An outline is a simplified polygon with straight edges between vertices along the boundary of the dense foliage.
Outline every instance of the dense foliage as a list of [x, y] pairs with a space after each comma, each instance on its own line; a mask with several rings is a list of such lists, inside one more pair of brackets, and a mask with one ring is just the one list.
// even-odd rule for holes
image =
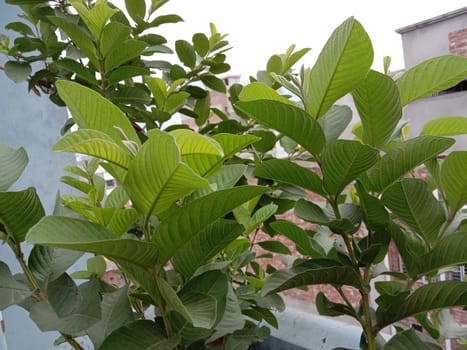
[[[82, 166], [69, 165], [62, 180], [81, 194], [60, 196], [53, 215], [46, 215], [34, 189], [8, 191], [28, 163], [25, 150], [0, 147], [0, 235], [14, 252], [25, 274], [12, 275], [8, 266], [0, 261], [0, 310], [16, 303], [27, 310], [42, 331], [56, 330], [76, 349], [82, 349], [75, 338], [89, 336], [96, 349], [247, 349], [252, 342], [264, 339], [270, 332], [264, 325], [279, 326], [273, 312], [284, 307], [279, 291], [318, 284], [330, 284], [342, 297], [342, 302], [331, 301], [323, 292], [316, 298], [317, 311], [326, 316], [350, 315], [362, 325], [361, 349], [439, 348], [427, 335], [404, 329], [385, 344], [378, 332], [409, 316], [416, 316], [433, 339], [464, 336], [458, 332], [447, 333], [445, 308], [467, 305], [467, 282], [437, 280], [446, 267], [467, 264], [466, 226], [462, 211], [467, 201], [467, 151], [455, 151], [440, 159], [455, 142], [450, 136], [466, 133], [467, 118], [453, 115], [428, 123], [419, 136], [406, 140], [402, 115], [406, 104], [459, 83], [467, 74], [467, 58], [448, 55], [427, 60], [396, 78], [371, 70], [374, 49], [360, 22], [350, 17], [333, 32], [313, 67], [294, 72], [293, 67], [309, 50], [290, 47], [286, 53], [272, 56], [263, 71], [246, 86], [234, 85], [228, 91], [234, 110], [231, 114], [211, 107], [209, 89], [226, 93], [224, 81], [216, 75], [229, 71], [225, 53], [228, 43], [212, 24], [210, 36], [197, 32], [190, 41], [176, 40], [174, 53], [164, 38], [156, 33], [157, 26], [182, 20], [178, 15], [158, 15], [166, 0], [152, 0], [148, 9], [144, 0], [126, 0], [127, 14], [105, 1], [70, 1], [7, 0], [22, 7], [26, 22], [11, 22], [6, 28], [20, 33], [10, 46], [10, 39], [2, 36], [0, 50], [12, 58], [4, 67], [6, 75], [16, 82], [27, 80], [31, 91], [48, 94], [53, 102], [67, 106], [73, 116], [53, 150], [86, 154], [91, 160]], [[274, 254], [290, 254], [290, 249], [276, 240], [256, 241], [260, 228], [270, 235], [283, 235], [295, 243], [298, 253], [282, 271], [260, 262]], [[339, 138], [352, 120], [351, 109], [335, 102], [351, 92], [361, 120], [354, 127], [354, 140]], [[407, 272], [388, 271], [383, 262], [391, 243], [397, 247]], [[120, 287], [103, 282], [107, 261], [113, 261], [126, 282]], [[102, 177], [96, 174], [100, 165], [117, 180], [117, 187], [107, 196]], [[86, 252], [94, 254], [87, 260], [87, 270], [70, 275], [65, 272]], [[279, 216], [291, 209], [297, 217], [315, 225], [309, 231]], [[196, 129], [185, 124], [164, 126], [177, 112], [195, 120]], [[342, 287], [353, 286], [361, 296], [358, 306], [351, 304]], [[35, 245], [26, 262], [22, 250], [23, 242]], [[417, 176], [417, 168], [423, 165], [428, 169], [428, 178]], [[175, 53], [180, 64], [158, 59]], [[256, 257], [256, 244], [272, 253]], [[32, 62], [44, 62], [44, 66], [33, 73]], [[309, 193], [320, 197], [322, 205], [309, 200]], [[373, 288], [380, 294], [376, 300], [370, 300]], [[423, 277], [430, 282], [420, 286], [417, 282]], [[274, 156], [280, 146], [285, 157]]]

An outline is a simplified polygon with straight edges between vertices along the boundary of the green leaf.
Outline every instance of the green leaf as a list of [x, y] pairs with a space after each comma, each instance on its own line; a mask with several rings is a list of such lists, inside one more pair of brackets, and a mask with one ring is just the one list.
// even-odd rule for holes
[[146, 67], [124, 66], [121, 66], [110, 73], [110, 74], [107, 80], [108, 86], [112, 86], [124, 80], [139, 76], [145, 76], [150, 73], [149, 69]]
[[28, 260], [28, 265], [36, 278], [43, 282], [49, 282], [53, 281], [59, 277], [81, 257], [84, 253], [65, 249], [48, 247], [37, 245], [35, 245], [30, 254]]
[[115, 330], [125, 325], [134, 320], [133, 311], [132, 311], [128, 296], [128, 286], [124, 286], [126, 287], [120, 288], [113, 292], [104, 294], [102, 299], [101, 308], [102, 315], [101, 320], [88, 329], [86, 332], [92, 341], [95, 348], [98, 349], [106, 338], [108, 336]]
[[[111, 214], [110, 218], [106, 224], [106, 226], [110, 231], [119, 236], [128, 232], [138, 219], [139, 215], [137, 211], [133, 208], [127, 209], [118, 209], [112, 208], [111, 210], [112, 214]], [[95, 207], [95, 213], [99, 212]], [[97, 209], [102, 209], [101, 207]]]
[[351, 182], [356, 179], [359, 175], [367, 170], [377, 162], [379, 158], [379, 154], [377, 150], [371, 147], [364, 145], [357, 141], [343, 140], [337, 140], [325, 146], [321, 155], [321, 167], [323, 174], [323, 181], [324, 187], [329, 194], [333, 195], [337, 195]]
[[215, 340], [220, 338], [235, 331], [243, 328], [245, 324], [245, 320], [240, 307], [240, 302], [235, 293], [230, 283], [228, 285], [227, 298], [225, 311], [221, 320], [215, 327], [215, 332], [210, 338], [210, 340]]
[[416, 233], [420, 235], [428, 242], [432, 243], [437, 239], [441, 227], [446, 220], [443, 207], [441, 203], [437, 201], [424, 181], [417, 179], [404, 179], [395, 183], [386, 189], [382, 196], [382, 202], [400, 219], [406, 224]]
[[131, 18], [137, 23], [143, 22], [146, 14], [146, 4], [145, 0], [125, 0], [125, 6]]
[[253, 135], [257, 136], [260, 140], [256, 142], [255, 141], [254, 147], [256, 151], [262, 153], [266, 153], [272, 150], [277, 142], [277, 138], [273, 131], [259, 130], [252, 130], [249, 132]]
[[221, 161], [223, 161], [227, 159], [246, 148], [248, 146], [260, 140], [259, 138], [253, 135], [237, 135], [226, 133], [215, 134], [212, 138], [223, 148], [224, 155]]
[[369, 170], [368, 174], [371, 185], [371, 190], [380, 192], [395, 181], [412, 169], [439, 154], [449, 148], [456, 141], [448, 138], [425, 135], [408, 140], [394, 147], [388, 152]]
[[259, 100], [272, 100], [295, 106], [297, 105], [294, 102], [280, 95], [277, 91], [272, 88], [261, 82], [253, 82], [244, 87], [238, 97], [240, 100], [245, 102]]
[[194, 68], [196, 64], [196, 53], [194, 47], [188, 41], [182, 40], [177, 40], [175, 44], [175, 49], [178, 57], [183, 64], [188, 67], [192, 69], [194, 69]]
[[380, 148], [386, 144], [389, 140], [402, 115], [402, 107], [400, 101], [399, 91], [393, 79], [385, 74], [370, 70], [366, 78], [352, 93], [353, 98], [362, 121], [363, 133], [362, 138], [363, 142], [376, 148]]
[[5, 27], [5, 29], [10, 30], [12, 30], [25, 36], [30, 36], [34, 37], [35, 35], [33, 31], [29, 26], [22, 22], [10, 22], [12, 23], [8, 23]]
[[103, 132], [109, 136], [120, 145], [121, 143], [121, 138], [115, 127], [120, 128], [128, 139], [139, 145], [140, 141], [133, 127], [125, 115], [120, 109], [98, 93], [75, 82], [60, 80], [55, 83], [60, 96], [65, 102], [71, 113], [73, 118], [80, 128], [87, 129], [92, 129]]
[[183, 19], [179, 16], [175, 14], [170, 14], [168, 15], [164, 15], [156, 17], [150, 24], [150, 27], [157, 27], [163, 24], [173, 23], [177, 23], [183, 21]]
[[68, 58], [64, 58], [54, 62], [54, 64], [63, 69], [67, 70], [71, 72], [76, 73], [77, 77], [78, 77], [95, 86], [99, 86], [99, 82], [97, 80], [93, 71], [87, 68], [78, 62]]
[[339, 137], [345, 130], [352, 120], [352, 110], [347, 106], [333, 105], [318, 121], [322, 128], [325, 135], [326, 141], [328, 143], [332, 142], [338, 139]]
[[459, 116], [449, 116], [435, 119], [428, 122], [424, 125], [421, 135], [449, 136], [454, 136], [458, 135], [467, 134], [467, 117]]
[[225, 84], [223, 80], [213, 75], [205, 75], [201, 77], [201, 81], [208, 87], [213, 90], [224, 93], [226, 93], [226, 89]]
[[1, 281], [0, 288], [0, 311], [5, 309], [11, 305], [16, 304], [29, 297], [32, 293], [32, 292], [27, 285], [20, 282], [16, 281], [10, 271], [9, 267], [4, 262], [0, 261], [0, 277]]
[[[189, 203], [183, 206], [166, 220], [160, 223], [154, 237], [154, 242], [160, 249], [159, 263], [163, 264], [172, 257], [193, 237], [201, 234], [201, 232], [218, 219], [222, 217], [240, 205], [264, 193], [267, 188], [256, 186], [239, 186], [231, 189], [221, 190], [207, 195]], [[224, 200], [229, 197], [228, 201]]]
[[204, 33], [195, 33], [192, 38], [192, 40], [194, 48], [199, 56], [204, 57], [209, 51], [209, 40]]
[[450, 153], [446, 158], [442, 164], [440, 175], [441, 186], [446, 201], [451, 213], [455, 213], [467, 203], [467, 151], [456, 151]]
[[422, 98], [451, 87], [464, 79], [467, 75], [467, 58], [456, 55], [446, 55], [432, 58], [431, 58], [411, 68], [402, 75], [396, 82], [400, 92], [402, 107], [417, 99]]
[[78, 153], [90, 155], [113, 163], [126, 169], [129, 167], [132, 157], [128, 150], [118, 144], [108, 135], [100, 131], [89, 129], [81, 129], [66, 135], [59, 140], [53, 147], [53, 151], [64, 151], [74, 153]]
[[309, 116], [306, 112], [299, 108], [287, 104], [272, 100], [256, 100], [247, 102], [241, 101], [236, 103], [235, 107], [239, 110], [255, 120], [284, 134], [291, 138], [313, 154], [318, 154], [322, 149], [325, 143], [325, 136], [319, 124]]
[[24, 148], [14, 149], [9, 147], [5, 145], [0, 144], [0, 191], [5, 191], [9, 189], [12, 184], [16, 182], [21, 175], [28, 163], [28, 157], [26, 152]]
[[216, 222], [198, 234], [193, 236], [181, 247], [176, 252], [172, 259], [172, 263], [176, 271], [189, 278], [199, 266], [208, 261], [244, 232], [244, 227], [232, 221], [221, 220]]
[[118, 208], [120, 209], [124, 207], [129, 201], [130, 200], [123, 187], [121, 186], [117, 186], [119, 187], [114, 188], [111, 193], [107, 196], [105, 203], [105, 207], [108, 208]]
[[6, 76], [16, 83], [19, 83], [28, 79], [29, 75], [32, 73], [32, 68], [30, 64], [25, 62], [9, 61], [5, 63], [4, 69]]
[[[441, 350], [441, 347], [432, 340], [431, 342], [423, 340], [420, 337], [414, 329], [409, 329], [399, 333], [395, 335], [383, 346], [382, 350]], [[423, 336], [422, 334], [419, 335]]]
[[177, 144], [180, 150], [182, 161], [191, 167], [198, 175], [205, 176], [213, 167], [217, 165], [222, 156], [221, 151], [219, 146], [208, 138], [200, 134], [187, 129], [179, 129], [170, 132], [170, 135], [174, 137]]
[[138, 320], [114, 330], [104, 341], [99, 349], [100, 350], [125, 350], [129, 349], [136, 350], [173, 350], [180, 342], [179, 336], [175, 336], [171, 338], [166, 338], [162, 329], [155, 322], [147, 320]]
[[288, 247], [282, 243], [278, 241], [268, 240], [270, 241], [262, 241], [257, 243], [260, 247], [268, 251], [280, 254], [290, 255], [291, 253]]
[[[109, 22], [104, 28], [101, 35], [100, 48], [103, 57], [107, 57], [110, 51], [122, 43], [130, 38], [131, 31], [131, 27], [118, 22]], [[135, 4], [138, 1], [134, 1]]]
[[324, 293], [320, 292], [317, 295], [315, 300], [317, 309], [320, 315], [334, 317], [338, 316], [347, 315], [353, 316], [355, 312], [345, 304], [336, 303], [331, 301], [326, 297]]
[[361, 285], [359, 281], [359, 278], [351, 267], [342, 265], [336, 261], [325, 259], [314, 259], [306, 261], [286, 270], [281, 270], [274, 272], [266, 282], [262, 290], [262, 294], [266, 295], [294, 288], [317, 284], [331, 284], [335, 283], [339, 285], [349, 285], [360, 289]]
[[295, 185], [311, 191], [318, 194], [325, 196], [326, 194], [323, 189], [322, 181], [317, 174], [291, 161], [278, 159], [272, 159], [262, 163], [255, 169], [254, 174], [257, 177], [272, 180], [283, 183]]
[[279, 220], [271, 223], [271, 227], [276, 231], [283, 235], [295, 243], [297, 251], [301, 254], [305, 256], [314, 257], [323, 257], [321, 253], [316, 251], [313, 246], [309, 237], [309, 233], [293, 223], [288, 221], [283, 220]]
[[177, 200], [189, 194], [195, 190], [204, 187], [208, 185], [207, 181], [200, 177], [189, 167], [185, 164], [181, 162], [181, 157], [177, 146], [173, 137], [164, 132], [154, 129], [149, 132], [148, 139], [144, 144], [134, 159], [129, 169], [124, 183], [124, 187], [136, 208], [147, 216], [154, 214], [158, 215], [165, 211]]
[[102, 31], [105, 25], [114, 14], [118, 12], [118, 10], [111, 7], [105, 2], [103, 1], [95, 3], [93, 7], [89, 10], [80, 0], [70, 0], [73, 6], [94, 37], [95, 40], [99, 40], [101, 36]]
[[139, 57], [148, 44], [146, 42], [129, 39], [119, 43], [119, 45], [110, 50], [106, 57], [105, 64], [105, 70], [107, 73], [111, 71], [125, 63], [135, 58]]
[[354, 89], [366, 76], [373, 61], [373, 49], [370, 39], [361, 24], [351, 16], [334, 31], [321, 52], [308, 78], [303, 87], [305, 98], [305, 108], [307, 112], [315, 118], [317, 118], [325, 114], [335, 101]]
[[29, 188], [25, 190], [17, 192], [0, 192], [0, 223], [5, 227], [7, 235], [11, 236], [17, 244], [24, 241], [26, 234], [30, 228], [34, 226], [45, 214], [44, 210], [36, 191], [34, 188]]
[[47, 17], [51, 22], [60, 29], [64, 31], [67, 35], [73, 42], [83, 53], [90, 61], [96, 69], [100, 67], [96, 48], [93, 42], [89, 37], [85, 30], [78, 25], [72, 22], [65, 18], [57, 17]]
[[110, 258], [116, 258], [128, 261], [143, 266], [149, 266], [155, 263], [157, 255], [157, 249], [153, 244], [133, 239], [125, 238], [119, 239], [113, 234], [100, 225], [90, 222], [72, 218], [53, 216], [44, 217], [44, 218], [29, 231], [26, 241], [30, 243], [94, 253], [101, 254]]
[[393, 323], [416, 314], [433, 310], [467, 305], [467, 282], [449, 281], [442, 281], [425, 285], [415, 290], [407, 299], [400, 303], [397, 308], [392, 308], [383, 312], [377, 312], [377, 331]]
[[445, 237], [436, 244], [432, 250], [419, 259], [420, 273], [427, 274], [431, 272], [436, 271], [449, 266], [462, 265], [467, 265], [467, 246], [465, 243], [467, 236], [467, 232], [456, 232]]
[[370, 195], [360, 182], [357, 182], [355, 186], [357, 191], [358, 196], [360, 203], [359, 203], [362, 210], [363, 219], [366, 225], [369, 230], [377, 230], [384, 229], [389, 222], [389, 215], [380, 199]]

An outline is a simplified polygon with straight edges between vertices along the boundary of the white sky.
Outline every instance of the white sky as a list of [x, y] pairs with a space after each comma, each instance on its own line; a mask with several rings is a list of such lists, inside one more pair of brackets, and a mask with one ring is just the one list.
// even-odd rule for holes
[[319, 52], [333, 30], [349, 16], [353, 16], [362, 23], [372, 40], [375, 53], [374, 69], [382, 71], [382, 58], [388, 54], [392, 59], [391, 70], [404, 68], [401, 39], [399, 34], [395, 33], [395, 29], [446, 13], [466, 6], [466, 0], [424, 0], [394, 0], [390, 1], [368, 0], [327, 0], [323, 1], [291, 0], [236, 0], [172, 0], [155, 13], [159, 15], [174, 13], [180, 15], [186, 22], [161, 26], [157, 32], [165, 36], [173, 49], [173, 40], [182, 39], [190, 41], [193, 33], [198, 32], [209, 33], [209, 22], [215, 23], [219, 32], [229, 34], [228, 39], [233, 48], [227, 54], [227, 62], [233, 67], [230, 73], [244, 76], [255, 75], [258, 70], [265, 69], [267, 60], [272, 54], [284, 53], [289, 45], [294, 44], [299, 48], [308, 47], [313, 48], [301, 62], [307, 66], [312, 66]]

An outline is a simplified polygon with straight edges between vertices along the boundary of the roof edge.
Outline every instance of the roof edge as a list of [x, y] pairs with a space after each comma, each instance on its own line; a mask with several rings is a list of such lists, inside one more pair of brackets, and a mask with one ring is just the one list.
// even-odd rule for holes
[[425, 27], [429, 25], [437, 23], [452, 18], [465, 14], [467, 14], [467, 7], [463, 7], [463, 8], [458, 9], [438, 16], [425, 20], [400, 28], [395, 30], [395, 32], [399, 34], [403, 34], [417, 29]]

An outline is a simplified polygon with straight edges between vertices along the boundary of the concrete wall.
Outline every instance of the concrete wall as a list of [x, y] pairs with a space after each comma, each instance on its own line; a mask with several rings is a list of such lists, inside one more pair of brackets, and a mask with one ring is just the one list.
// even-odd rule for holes
[[[74, 156], [70, 154], [58, 154], [51, 151], [52, 146], [60, 136], [60, 130], [67, 117], [66, 109], [57, 107], [50, 102], [47, 96], [38, 97], [32, 93], [28, 93], [26, 83], [16, 84], [10, 81], [0, 69], [0, 143], [16, 148], [22, 146], [26, 148], [30, 161], [21, 179], [14, 185], [13, 190], [23, 189], [30, 186], [36, 187], [47, 212], [51, 212], [57, 191], [60, 187], [59, 178], [63, 173], [63, 166], [74, 163]], [[28, 314], [24, 310], [14, 305], [2, 313], [5, 320], [8, 345], [9, 350], [25, 350], [52, 349], [53, 341], [58, 337], [58, 333], [42, 333], [29, 318]], [[0, 32], [11, 36], [15, 33], [7, 32], [4, 28], [7, 23], [17, 20], [17, 6], [7, 5], [1, 0], [0, 5]], [[21, 271], [13, 255], [6, 246], [0, 244], [0, 260], [5, 261], [15, 273]], [[4, 65], [6, 59], [3, 55], [0, 59], [0, 65]], [[29, 251], [30, 247], [24, 246], [24, 251]], [[3, 344], [0, 340], [0, 350]]]
[[447, 54], [449, 53], [449, 48], [448, 33], [459, 30], [467, 27], [467, 13], [458, 16], [444, 21], [431, 24], [422, 28], [419, 28], [402, 34], [402, 42], [403, 46], [405, 67], [407, 69], [431, 57]]

